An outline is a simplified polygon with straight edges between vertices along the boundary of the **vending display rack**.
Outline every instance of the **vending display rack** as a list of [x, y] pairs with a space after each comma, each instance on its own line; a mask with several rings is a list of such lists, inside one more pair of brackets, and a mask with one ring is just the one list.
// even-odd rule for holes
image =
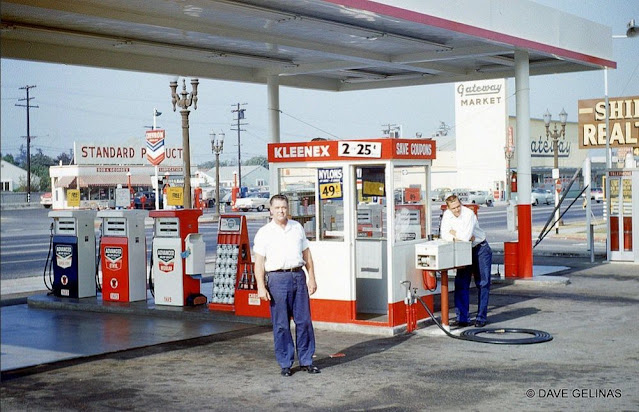
[[251, 260], [250, 248], [246, 217], [241, 215], [220, 215], [217, 240], [217, 254], [215, 270], [213, 278], [212, 295], [211, 301], [208, 306], [210, 310], [225, 311], [235, 311], [236, 293], [238, 286], [238, 274], [243, 272], [248, 265], [252, 265]]

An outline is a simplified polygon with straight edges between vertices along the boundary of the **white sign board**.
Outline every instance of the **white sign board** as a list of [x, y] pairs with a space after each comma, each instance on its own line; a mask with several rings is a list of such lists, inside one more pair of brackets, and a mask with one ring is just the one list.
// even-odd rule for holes
[[464, 82], [455, 84], [455, 119], [457, 167], [457, 187], [461, 187], [479, 190], [492, 190], [494, 181], [505, 181], [506, 160], [504, 153], [504, 147], [507, 142], [507, 127], [506, 84], [505, 79], [492, 79], [488, 80]]
[[[74, 142], [75, 161], [77, 165], [120, 165], [125, 166], [144, 165], [148, 164], [146, 141], [141, 141], [140, 144], [134, 145], [127, 144], [117, 145], [101, 144], [82, 142]], [[183, 166], [183, 149], [180, 147], [168, 147], [164, 146], [164, 157], [162, 161], [162, 166]]]
[[116, 188], [115, 191], [115, 204], [116, 208], [119, 207], [125, 208], [130, 206], [131, 199], [130, 196], [130, 192], [128, 188]]

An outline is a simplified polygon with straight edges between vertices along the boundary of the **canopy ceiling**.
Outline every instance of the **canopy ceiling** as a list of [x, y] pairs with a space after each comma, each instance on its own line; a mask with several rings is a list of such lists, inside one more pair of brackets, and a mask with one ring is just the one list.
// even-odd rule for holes
[[463, 0], [440, 2], [405, 0], [388, 1], [346, 0], [139, 0], [1, 0], [1, 57], [248, 82], [265, 83], [268, 75], [280, 75], [280, 85], [338, 91], [453, 82], [492, 78], [514, 77], [514, 50], [523, 49], [530, 53], [530, 75], [571, 72], [613, 67], [610, 28], [523, 0]]

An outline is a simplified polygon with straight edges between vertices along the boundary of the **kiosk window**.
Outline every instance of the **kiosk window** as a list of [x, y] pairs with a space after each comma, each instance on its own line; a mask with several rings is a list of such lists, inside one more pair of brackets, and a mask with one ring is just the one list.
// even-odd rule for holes
[[285, 168], [279, 170], [279, 180], [281, 193], [287, 196], [289, 200], [289, 213], [292, 219], [298, 221], [305, 229], [306, 235], [309, 240], [316, 240], [316, 234], [315, 182], [317, 178], [317, 173], [315, 168]]
[[409, 241], [411, 240], [422, 239], [426, 237], [426, 229], [425, 225], [426, 219], [426, 208], [427, 202], [426, 195], [426, 168], [423, 166], [406, 166], [402, 167], [396, 167], [394, 171], [394, 185], [395, 191], [394, 195], [395, 205], [395, 225], [394, 230], [396, 242]]
[[343, 169], [340, 167], [332, 168], [317, 168], [317, 174], [319, 197], [319, 212], [318, 216], [321, 222], [320, 231], [320, 240], [331, 241], [343, 241], [344, 237], [344, 213], [343, 190]]
[[356, 211], [357, 221], [357, 238], [386, 238], [386, 207], [385, 168], [382, 166], [373, 166], [369, 167], [356, 167], [357, 208]]

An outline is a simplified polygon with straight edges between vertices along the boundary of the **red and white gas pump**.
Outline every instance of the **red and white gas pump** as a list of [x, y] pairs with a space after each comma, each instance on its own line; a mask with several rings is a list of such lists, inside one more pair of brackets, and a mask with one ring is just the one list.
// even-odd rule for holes
[[129, 302], [146, 300], [147, 296], [145, 219], [148, 215], [147, 210], [106, 210], [98, 212], [97, 217], [102, 219], [102, 235], [100, 243], [100, 256], [102, 275], [102, 295], [103, 301]]
[[155, 304], [160, 305], [180, 306], [205, 304], [207, 300], [205, 296], [201, 294], [201, 276], [204, 272], [205, 266], [205, 244], [202, 237], [198, 232], [198, 217], [202, 215], [202, 211], [198, 209], [180, 209], [176, 210], [168, 210], [150, 211], [150, 217], [154, 218], [154, 234], [152, 252], [152, 272], [153, 276]]

